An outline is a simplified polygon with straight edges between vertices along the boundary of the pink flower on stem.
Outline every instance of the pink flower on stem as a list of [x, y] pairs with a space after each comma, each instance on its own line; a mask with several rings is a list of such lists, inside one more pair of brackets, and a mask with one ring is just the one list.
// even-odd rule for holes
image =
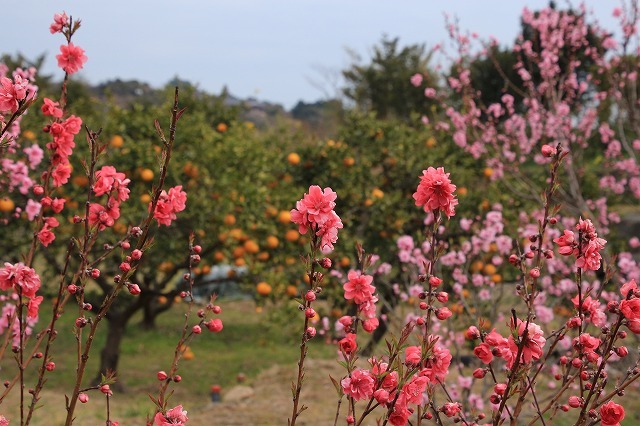
[[55, 102], [48, 98], [44, 98], [44, 102], [41, 108], [42, 111], [45, 116], [51, 116], [55, 118], [61, 118], [63, 115], [63, 111], [59, 107], [59, 103]]
[[448, 372], [448, 371], [452, 358], [450, 351], [446, 348], [440, 345], [435, 345], [432, 350], [432, 353], [427, 355], [425, 366], [418, 374], [427, 378], [429, 382], [436, 383], [439, 381], [443, 382]]
[[73, 74], [80, 70], [87, 61], [87, 57], [84, 50], [78, 46], [74, 45], [72, 42], [67, 45], [60, 45], [60, 53], [55, 57], [58, 61], [58, 66], [68, 74]]
[[372, 397], [374, 390], [375, 381], [370, 372], [359, 368], [352, 371], [351, 375], [341, 380], [341, 385], [345, 394], [351, 397], [356, 401], [364, 399], [368, 399]]
[[[534, 323], [528, 323], [528, 326], [525, 322], [518, 319], [516, 328], [520, 337], [525, 339], [521, 355], [521, 362], [528, 363], [535, 359], [536, 360], [542, 356], [543, 350], [546, 340], [543, 336], [543, 332], [541, 328]], [[514, 340], [513, 335], [510, 335], [508, 339], [508, 348], [511, 352], [511, 356], [506, 358], [509, 367], [512, 366], [518, 351], [518, 343]], [[524, 334], [525, 327], [527, 330], [527, 334], [525, 338]]]
[[409, 365], [417, 365], [420, 363], [421, 355], [421, 348], [418, 346], [408, 346], [405, 350], [405, 363]]
[[69, 24], [69, 19], [65, 12], [64, 12], [60, 14], [57, 14], [59, 13], [54, 14], [54, 21], [50, 26], [50, 30], [51, 34], [54, 34], [58, 32], [62, 32], [63, 28]]
[[458, 203], [458, 201], [453, 193], [456, 189], [456, 186], [452, 184], [449, 178], [449, 173], [445, 173], [443, 166], [436, 168], [430, 167], [426, 170], [423, 170], [423, 174], [420, 178], [420, 182], [413, 196], [416, 206], [423, 206], [426, 213], [435, 210], [440, 210], [449, 217], [455, 216], [455, 207]]
[[475, 348], [474, 349], [474, 353], [484, 364], [488, 364], [493, 360], [493, 356], [491, 347], [485, 342], [483, 342]]
[[303, 198], [296, 203], [296, 208], [291, 210], [291, 221], [298, 225], [298, 229], [301, 234], [306, 234], [309, 229], [317, 236], [321, 237], [320, 248], [329, 251], [333, 250], [333, 244], [338, 240], [338, 230], [344, 228], [340, 218], [334, 211], [337, 195], [332, 189], [328, 187], [323, 190], [318, 185], [313, 185], [309, 187], [309, 192], [304, 194]]
[[162, 191], [154, 212], [154, 217], [160, 225], [170, 226], [173, 220], [177, 219], [176, 213], [180, 212], [186, 208], [187, 193], [182, 190], [182, 186], [180, 185], [175, 187], [170, 188], [168, 192]]
[[612, 401], [609, 401], [601, 406], [600, 409], [601, 422], [602, 426], [620, 426], [620, 421], [624, 419], [625, 415], [625, 411], [623, 406], [616, 403]]
[[620, 310], [626, 319], [630, 320], [640, 320], [640, 299], [636, 298], [633, 298], [629, 300], [624, 300], [620, 302]]
[[28, 80], [24, 80], [19, 76], [15, 76], [15, 83], [10, 79], [6, 77], [0, 77], [0, 111], [9, 111], [14, 112], [18, 109], [19, 101], [26, 99]]
[[181, 425], [185, 425], [188, 420], [187, 411], [183, 410], [182, 404], [175, 407], [167, 411], [166, 414], [157, 413], [154, 418], [154, 426], [164, 426]]
[[423, 396], [426, 386], [429, 381], [427, 377], [418, 375], [414, 375], [403, 387], [401, 392], [405, 399], [407, 403], [418, 404], [422, 403]]
[[116, 191], [115, 198], [118, 203], [122, 202], [128, 199], [130, 190], [126, 187], [130, 182], [124, 173], [117, 172], [114, 166], [105, 166], [96, 172], [96, 181], [94, 185], [94, 193], [98, 196], [111, 193], [112, 191]]
[[356, 351], [357, 348], [356, 335], [352, 333], [348, 333], [344, 338], [339, 341], [339, 346], [342, 351], [346, 354], [348, 355]]
[[415, 87], [419, 87], [422, 84], [423, 80], [423, 75], [419, 73], [415, 73], [410, 79], [411, 84]]
[[461, 404], [456, 402], [448, 402], [443, 405], [441, 409], [442, 411], [445, 415], [446, 416], [450, 418], [460, 413], [461, 409]]
[[344, 295], [345, 299], [349, 300], [353, 299], [356, 304], [361, 304], [372, 298], [376, 288], [372, 285], [373, 277], [369, 275], [363, 275], [357, 271], [350, 271], [348, 274], [349, 281], [343, 285], [345, 293]]
[[62, 163], [58, 164], [52, 172], [53, 183], [55, 187], [59, 187], [67, 183], [71, 175], [71, 165], [68, 163]]
[[5, 261], [4, 268], [0, 268], [0, 290], [6, 290], [13, 288], [17, 291], [20, 289], [22, 295], [31, 298], [36, 297], [36, 292], [40, 287], [41, 283], [39, 275], [32, 268], [28, 267], [22, 263], [12, 264]]

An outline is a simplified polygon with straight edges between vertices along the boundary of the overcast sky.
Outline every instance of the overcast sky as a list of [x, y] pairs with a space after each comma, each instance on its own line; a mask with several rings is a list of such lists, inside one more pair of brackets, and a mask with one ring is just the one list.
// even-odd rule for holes
[[[524, 5], [534, 10], [549, 3], [544, 0], [386, 0], [128, 0], [60, 0], [56, 1], [23, 0], [3, 9], [3, 53], [22, 53], [31, 59], [42, 53], [47, 53], [46, 73], [61, 73], [55, 66], [55, 56], [64, 39], [60, 34], [50, 35], [48, 28], [54, 13], [63, 11], [82, 20], [83, 26], [74, 37], [75, 43], [85, 49], [89, 60], [78, 75], [94, 84], [116, 78], [141, 80], [156, 86], [163, 85], [176, 75], [197, 85], [202, 89], [218, 94], [226, 83], [232, 94], [241, 97], [254, 97], [280, 103], [290, 109], [299, 99], [309, 102], [333, 95], [336, 83], [332, 78], [351, 63], [345, 48], [352, 49], [366, 58], [374, 45], [379, 42], [383, 34], [400, 38], [401, 44], [426, 43], [427, 47], [446, 41], [444, 13], [458, 17], [461, 27], [476, 32], [482, 37], [495, 36], [502, 41], [513, 41], [519, 27], [519, 16]], [[604, 27], [612, 30], [616, 27], [610, 11], [620, 2], [613, 0], [590, 0], [585, 3]]]

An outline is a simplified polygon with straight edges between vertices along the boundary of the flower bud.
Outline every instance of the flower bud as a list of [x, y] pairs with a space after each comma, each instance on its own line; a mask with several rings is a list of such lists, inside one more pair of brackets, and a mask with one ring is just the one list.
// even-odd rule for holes
[[202, 330], [200, 326], [201, 325], [194, 325], [192, 328], [192, 332], [195, 334], [201, 334]]
[[465, 338], [469, 340], [474, 340], [480, 337], [480, 333], [479, 329], [475, 326], [470, 326], [465, 332]]
[[137, 260], [139, 260], [142, 256], [142, 251], [138, 249], [136, 249], [132, 251], [131, 255], [132, 259]]
[[158, 371], [157, 375], [157, 379], [160, 381], [165, 381], [168, 377], [167, 373], [164, 371]]
[[543, 156], [548, 158], [552, 157], [557, 154], [557, 152], [556, 148], [546, 144], [544, 144], [541, 148], [541, 152]]
[[320, 266], [326, 269], [327, 269], [331, 268], [332, 264], [332, 262], [330, 258], [324, 258], [319, 261]]
[[52, 371], [54, 370], [56, 365], [55, 364], [54, 362], [48, 362], [47, 364], [46, 362], [45, 369], [48, 371]]
[[310, 302], [316, 300], [316, 295], [314, 291], [310, 290], [308, 291], [307, 291], [305, 295], [305, 299]]
[[447, 292], [438, 292], [436, 295], [437, 300], [442, 303], [446, 303], [448, 301], [449, 297]]
[[485, 377], [486, 373], [486, 371], [485, 370], [481, 368], [478, 368], [473, 371], [473, 377], [477, 379], [481, 379]]
[[205, 324], [210, 331], [213, 332], [219, 332], [223, 329], [223, 325], [222, 320], [218, 319], [220, 318], [215, 318], [206, 323]]
[[89, 400], [89, 396], [85, 393], [80, 393], [78, 396], [78, 400], [82, 403], [87, 403]]
[[568, 405], [573, 408], [577, 408], [582, 406], [583, 402], [582, 398], [574, 395], [575, 396], [570, 396], [568, 400]]
[[389, 400], [390, 397], [389, 392], [383, 389], [378, 389], [374, 392], [373, 396], [379, 404], [386, 404]]
[[130, 243], [128, 241], [124, 241], [121, 243], [121, 247], [125, 250], [128, 250], [130, 247]]
[[436, 309], [435, 313], [437, 318], [442, 321], [442, 320], [446, 320], [447, 318], [451, 317], [452, 313], [447, 307], [441, 307], [443, 308]]
[[429, 279], [429, 284], [433, 287], [437, 287], [442, 284], [442, 279], [439, 278], [435, 276], [431, 276]]

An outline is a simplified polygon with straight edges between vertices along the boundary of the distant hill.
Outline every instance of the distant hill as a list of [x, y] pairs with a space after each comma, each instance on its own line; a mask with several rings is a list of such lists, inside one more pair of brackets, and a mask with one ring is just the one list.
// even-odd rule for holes
[[[188, 87], [208, 96], [215, 96], [220, 98], [226, 106], [239, 108], [241, 120], [254, 123], [258, 128], [265, 128], [282, 121], [296, 123], [309, 132], [321, 135], [325, 135], [333, 131], [342, 113], [342, 106], [339, 100], [318, 101], [313, 103], [298, 102], [295, 107], [288, 111], [280, 104], [253, 98], [242, 99], [230, 94], [225, 87], [219, 95], [211, 94], [201, 90], [188, 81], [181, 80], [176, 77], [167, 83], [167, 86]], [[151, 103], [161, 103], [164, 99], [164, 90], [154, 88], [147, 83], [136, 80], [128, 80], [114, 79], [93, 86], [88, 85], [89, 92], [99, 99], [105, 100], [109, 99], [124, 107], [136, 102]]]

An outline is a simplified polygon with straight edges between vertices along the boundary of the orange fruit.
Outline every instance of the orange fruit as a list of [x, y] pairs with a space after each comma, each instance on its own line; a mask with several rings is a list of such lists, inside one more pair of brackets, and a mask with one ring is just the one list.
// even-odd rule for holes
[[123, 234], [126, 233], [127, 229], [127, 227], [124, 223], [120, 222], [116, 222], [113, 227], [114, 231], [117, 233]]
[[279, 242], [278, 238], [272, 235], [267, 237], [265, 243], [267, 248], [272, 249], [278, 248]]
[[473, 262], [470, 267], [470, 271], [473, 273], [477, 273], [481, 271], [483, 269], [484, 265], [482, 261], [478, 260], [477, 260]]
[[236, 259], [240, 258], [244, 256], [245, 252], [244, 248], [242, 246], [238, 246], [234, 248], [232, 252], [232, 256]]
[[340, 266], [344, 268], [345, 268], [349, 267], [351, 262], [349, 258], [345, 256], [340, 259]]
[[225, 255], [220, 251], [216, 251], [213, 256], [213, 258], [216, 262], [220, 262], [224, 261], [225, 257]]
[[377, 198], [379, 199], [384, 197], [384, 192], [378, 188], [374, 188], [372, 191], [371, 196], [372, 194], [372, 198]]
[[468, 191], [466, 187], [461, 187], [457, 188], [457, 194], [462, 197], [467, 195], [468, 193]]
[[496, 273], [491, 276], [491, 281], [497, 284], [502, 282], [502, 275]]
[[211, 266], [209, 265], [205, 265], [201, 267], [202, 271], [202, 274], [209, 274], [211, 271]]
[[140, 199], [143, 204], [147, 204], [151, 202], [152, 200], [152, 198], [150, 194], [142, 194], [140, 197]]
[[195, 354], [193, 352], [190, 348], [191, 347], [186, 347], [183, 351], [183, 359], [187, 360], [191, 360], [195, 358]]
[[161, 296], [158, 297], [158, 303], [161, 304], [166, 304], [167, 302], [168, 301], [166, 296], [161, 295]]
[[120, 148], [123, 146], [124, 142], [123, 137], [119, 135], [115, 135], [111, 138], [110, 142], [110, 146], [114, 148]]
[[425, 143], [426, 147], [430, 149], [435, 147], [436, 145], [436, 141], [434, 137], [429, 137]]
[[287, 296], [292, 297], [296, 297], [298, 294], [298, 288], [294, 285], [288, 285], [286, 288], [286, 292]]
[[352, 157], [345, 157], [343, 160], [343, 165], [346, 167], [352, 167], [355, 163], [355, 159]]
[[255, 241], [251, 240], [246, 240], [248, 241], [244, 242], [243, 247], [246, 253], [253, 254], [254, 254], [258, 253], [260, 249], [258, 245]]
[[265, 210], [265, 215], [267, 218], [274, 217], [278, 215], [278, 209], [274, 206], [269, 205]]
[[364, 201], [364, 205], [367, 207], [371, 206], [372, 204], [373, 206], [373, 200], [372, 200], [369, 198], [368, 198]]
[[287, 224], [291, 222], [291, 215], [290, 211], [282, 210], [278, 215], [278, 221], [282, 224]]
[[244, 258], [236, 258], [234, 261], [234, 265], [239, 267], [247, 265], [246, 264], [246, 262]]
[[0, 199], [0, 212], [8, 213], [9, 212], [13, 212], [15, 208], [15, 204], [12, 200], [7, 197], [4, 197]]
[[167, 261], [165, 261], [160, 264], [158, 268], [161, 272], [169, 272], [173, 269], [174, 265], [173, 262]]
[[494, 170], [492, 168], [488, 167], [483, 170], [483, 175], [487, 178], [491, 178], [494, 172]]
[[256, 290], [258, 294], [262, 296], [266, 296], [270, 294], [272, 290], [272, 289], [271, 285], [265, 282], [259, 282], [256, 286]]
[[36, 138], [36, 136], [34, 132], [30, 130], [26, 130], [22, 132], [22, 136], [26, 139], [32, 141]]
[[88, 185], [89, 181], [88, 177], [84, 175], [77, 175], [72, 178], [72, 183], [77, 186], [81, 187], [85, 187]]
[[269, 253], [265, 251], [258, 253], [256, 257], [258, 261], [265, 261], [269, 259], [270, 257]]
[[301, 160], [301, 159], [298, 153], [293, 152], [289, 154], [288, 153], [287, 160], [289, 164], [294, 166], [299, 164]]
[[497, 270], [497, 268], [492, 264], [486, 264], [483, 269], [483, 273], [490, 276], [496, 274]]
[[146, 168], [142, 170], [141, 169], [140, 176], [141, 180], [145, 182], [149, 182], [153, 180], [154, 176], [154, 172], [150, 169]]
[[288, 230], [285, 235], [285, 239], [290, 242], [294, 242], [298, 240], [299, 238], [299, 232], [296, 230], [291, 230], [293, 229], [289, 230]]
[[224, 218], [224, 224], [228, 226], [231, 226], [235, 224], [236, 222], [236, 217], [232, 214], [227, 214]]
[[226, 123], [225, 123], [222, 122], [217, 125], [216, 130], [220, 133], [225, 133], [228, 129], [228, 127]]

